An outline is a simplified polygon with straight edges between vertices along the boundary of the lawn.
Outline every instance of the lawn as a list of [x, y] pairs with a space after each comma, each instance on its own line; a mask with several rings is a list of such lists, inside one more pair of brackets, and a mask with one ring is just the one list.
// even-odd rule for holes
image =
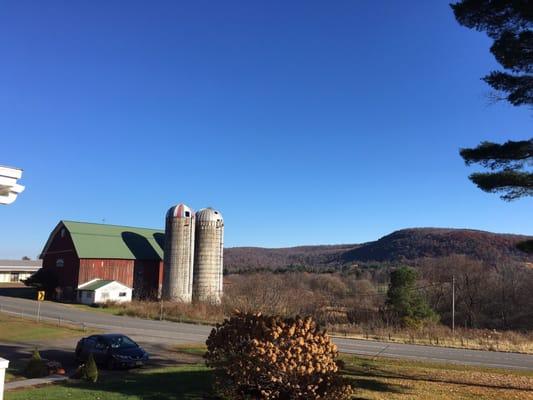
[[[396, 360], [384, 358], [373, 359], [341, 355], [346, 365], [343, 372], [351, 381], [355, 389], [354, 399], [399, 399], [403, 400], [456, 399], [462, 400], [497, 399], [533, 399], [533, 373], [529, 372], [508, 371], [413, 361]], [[216, 398], [211, 391], [212, 376], [210, 372], [203, 364], [199, 356], [203, 351], [203, 347], [181, 346], [175, 350], [189, 356], [194, 356], [197, 364], [156, 369], [145, 369], [128, 372], [114, 372], [103, 376], [97, 384], [73, 382], [47, 386], [36, 389], [6, 393], [5, 400], [30, 400], [35, 399], [52, 400], [74, 399], [78, 400], [93, 399], [127, 400], [154, 399], [168, 400], [173, 399], [184, 399], [188, 400]]]
[[525, 372], [433, 363], [382, 358], [372, 359], [343, 355], [342, 359], [347, 363], [344, 372], [351, 380], [356, 391], [356, 399], [385, 399], [389, 400], [410, 399], [424, 400], [437, 399], [449, 400], [456, 399], [495, 399], [533, 399], [533, 372]]
[[172, 399], [197, 400], [214, 397], [211, 391], [211, 375], [207, 368], [201, 365], [194, 365], [190, 366], [170, 367], [160, 369], [144, 370], [135, 370], [131, 372], [115, 372], [101, 378], [96, 384], [86, 383], [63, 383], [29, 390], [9, 392], [5, 393], [5, 400], [61, 400], [65, 399], [88, 400], [104, 399], [109, 400], [168, 400]]
[[0, 314], [0, 342], [28, 342], [52, 339], [57, 339], [80, 336], [81, 330], [66, 326], [59, 327], [56, 325], [43, 322], [37, 322], [33, 320], [28, 320], [4, 314]]
[[51, 340], [60, 341], [63, 339], [80, 337], [84, 333], [80, 330], [72, 327], [64, 326], [59, 327], [51, 323], [37, 322], [33, 320], [24, 320], [18, 317], [0, 313], [0, 343], [5, 343], [0, 346], [0, 355], [10, 360], [9, 366], [6, 372], [6, 382], [23, 378], [22, 374], [27, 362], [27, 356], [15, 355], [10, 353], [20, 351], [21, 344], [31, 348], [33, 342], [36, 347], [41, 347], [39, 343]]

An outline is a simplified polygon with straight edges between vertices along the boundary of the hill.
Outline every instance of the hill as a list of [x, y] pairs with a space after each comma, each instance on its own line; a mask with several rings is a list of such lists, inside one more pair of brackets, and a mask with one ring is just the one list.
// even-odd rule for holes
[[391, 263], [407, 262], [421, 258], [435, 258], [458, 254], [466, 255], [489, 264], [502, 263], [520, 263], [533, 262], [533, 256], [519, 250], [517, 244], [533, 239], [531, 236], [492, 233], [478, 230], [437, 228], [413, 228], [396, 231], [375, 241], [362, 244], [325, 245], [270, 249], [254, 247], [238, 247], [225, 249], [225, 267], [228, 272], [235, 272], [259, 269], [288, 269], [300, 266], [315, 269], [339, 267], [356, 263], [382, 262]]

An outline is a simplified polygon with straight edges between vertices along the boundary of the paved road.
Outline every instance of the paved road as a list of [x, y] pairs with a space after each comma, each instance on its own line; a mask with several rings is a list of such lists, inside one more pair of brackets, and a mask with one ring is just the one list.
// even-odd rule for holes
[[[116, 316], [98, 312], [81, 310], [72, 306], [49, 302], [42, 302], [40, 314], [43, 319], [69, 321], [104, 330], [124, 333], [130, 335], [143, 344], [196, 343], [204, 342], [212, 328], [207, 326], [163, 321], [157, 321], [121, 316]], [[439, 347], [389, 343], [342, 338], [333, 339], [341, 352], [363, 355], [379, 355], [389, 357], [482, 366], [500, 368], [507, 368], [533, 371], [533, 355], [472, 350], [454, 349]], [[36, 316], [37, 306], [36, 301], [0, 296], [0, 311], [12, 313], [24, 313], [25, 316]]]

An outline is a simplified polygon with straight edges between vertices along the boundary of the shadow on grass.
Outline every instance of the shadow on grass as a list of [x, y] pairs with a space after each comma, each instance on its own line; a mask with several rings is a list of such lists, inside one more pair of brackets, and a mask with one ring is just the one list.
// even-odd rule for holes
[[[37, 346], [18, 344], [0, 343], [0, 356], [5, 359], [9, 360], [9, 366], [7, 370], [10, 380], [24, 379], [25, 377], [23, 372], [31, 356], [32, 352]], [[54, 349], [46, 348], [42, 349], [37, 347], [42, 358], [46, 361], [59, 361], [66, 370], [70, 371], [77, 367], [73, 351], [66, 351], [58, 349]]]
[[82, 390], [88, 394], [92, 391], [105, 397], [105, 393], [135, 396], [140, 399], [147, 400], [167, 400], [182, 399], [186, 400], [217, 399], [212, 390], [212, 373], [204, 367], [198, 366], [188, 366], [186, 367], [169, 368], [158, 370], [142, 370], [123, 374], [115, 373], [104, 376], [95, 384], [84, 382], [70, 382], [62, 385], [69, 388]]

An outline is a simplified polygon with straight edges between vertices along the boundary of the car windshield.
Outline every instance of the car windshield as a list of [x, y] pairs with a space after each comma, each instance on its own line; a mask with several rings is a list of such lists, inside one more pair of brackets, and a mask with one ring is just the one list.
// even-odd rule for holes
[[132, 340], [126, 336], [112, 336], [114, 337], [110, 337], [106, 338], [108, 343], [111, 348], [116, 349], [129, 348], [133, 347], [137, 347], [137, 344]]

